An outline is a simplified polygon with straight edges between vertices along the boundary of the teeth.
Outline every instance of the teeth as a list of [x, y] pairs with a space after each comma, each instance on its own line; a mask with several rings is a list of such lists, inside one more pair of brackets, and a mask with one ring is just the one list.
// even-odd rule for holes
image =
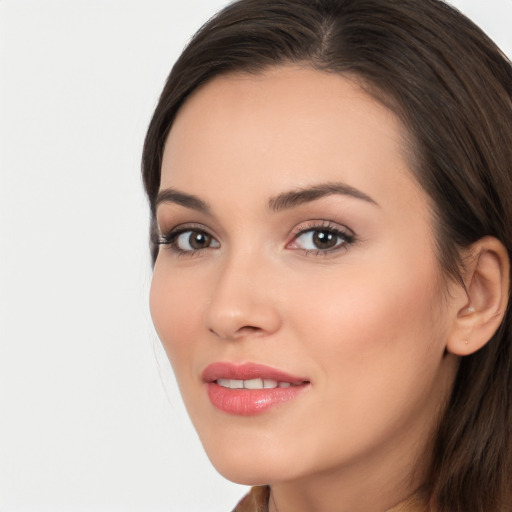
[[225, 379], [220, 378], [216, 380], [217, 384], [223, 387], [233, 389], [242, 389], [242, 388], [255, 390], [256, 389], [270, 389], [279, 387], [282, 388], [287, 388], [291, 386], [291, 383], [287, 382], [280, 382], [270, 379], [262, 379], [258, 378], [245, 380]]
[[226, 379], [217, 379], [217, 384], [223, 387], [234, 389], [242, 389], [244, 386], [244, 381], [242, 380]]
[[262, 389], [263, 387], [263, 383], [262, 379], [257, 378], [243, 381], [243, 387], [247, 389]]
[[246, 389], [261, 389], [264, 387], [263, 384], [263, 380], [259, 378], [254, 378], [256, 379], [245, 380], [243, 383], [243, 387]]

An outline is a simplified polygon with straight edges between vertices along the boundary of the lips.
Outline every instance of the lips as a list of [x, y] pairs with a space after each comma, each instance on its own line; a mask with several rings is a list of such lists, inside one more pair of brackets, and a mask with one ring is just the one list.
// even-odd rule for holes
[[224, 379], [220, 378], [215, 381], [219, 385], [231, 389], [271, 389], [279, 387], [284, 388], [291, 387], [292, 383], [283, 381], [279, 382], [277, 380], [269, 379], [264, 379], [258, 378], [242, 380], [236, 379]]
[[206, 383], [209, 399], [215, 407], [226, 413], [245, 416], [262, 413], [275, 406], [294, 399], [300, 395], [310, 384], [308, 379], [291, 375], [271, 367], [252, 363], [237, 365], [230, 363], [220, 362], [209, 365], [202, 373], [202, 379]]

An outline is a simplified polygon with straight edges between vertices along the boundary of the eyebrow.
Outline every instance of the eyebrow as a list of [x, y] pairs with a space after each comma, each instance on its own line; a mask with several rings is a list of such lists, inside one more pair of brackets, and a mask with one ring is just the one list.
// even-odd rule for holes
[[365, 193], [353, 187], [343, 183], [335, 182], [329, 182], [283, 193], [274, 197], [269, 200], [269, 208], [275, 212], [296, 207], [296, 206], [310, 202], [331, 195], [344, 195], [364, 201], [374, 205], [379, 206], [377, 202]]
[[172, 188], [169, 188], [162, 190], [158, 193], [155, 203], [155, 211], [161, 203], [173, 203], [191, 209], [206, 213], [210, 212], [210, 208], [207, 203], [196, 196], [182, 192]]
[[[330, 195], [344, 195], [364, 201], [374, 205], [379, 206], [377, 202], [365, 193], [353, 187], [343, 183], [335, 182], [328, 182], [282, 193], [269, 199], [268, 203], [269, 209], [275, 212], [293, 208], [303, 204], [311, 202]], [[205, 201], [194, 195], [179, 191], [173, 188], [167, 188], [159, 192], [155, 204], [155, 211], [161, 203], [173, 203], [191, 209], [206, 213], [210, 213], [210, 207]]]

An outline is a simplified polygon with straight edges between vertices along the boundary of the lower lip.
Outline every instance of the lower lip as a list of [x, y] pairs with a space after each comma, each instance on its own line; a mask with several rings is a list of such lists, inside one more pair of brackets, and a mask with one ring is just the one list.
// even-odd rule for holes
[[214, 382], [209, 382], [207, 386], [209, 399], [214, 406], [224, 412], [231, 414], [245, 416], [260, 414], [275, 406], [292, 400], [300, 394], [308, 387], [308, 383], [291, 386], [287, 388], [267, 388], [254, 390], [244, 389], [232, 389], [221, 386]]

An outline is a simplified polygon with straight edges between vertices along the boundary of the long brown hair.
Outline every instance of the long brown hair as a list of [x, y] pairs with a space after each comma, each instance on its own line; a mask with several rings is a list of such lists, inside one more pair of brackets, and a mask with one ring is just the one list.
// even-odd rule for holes
[[[192, 40], [172, 69], [149, 127], [143, 151], [143, 177], [151, 208], [152, 254], [154, 261], [158, 254], [154, 205], [160, 184], [160, 171], [164, 144], [177, 112], [192, 92], [215, 76], [234, 71], [256, 73], [269, 67], [289, 63], [307, 65], [319, 70], [356, 76], [365, 89], [399, 116], [409, 132], [411, 168], [416, 178], [433, 202], [439, 260], [447, 276], [458, 279], [462, 263], [459, 250], [487, 235], [496, 236], [512, 253], [512, 65], [492, 41], [467, 18], [440, 0], [240, 0], [227, 7], [205, 24]], [[438, 427], [425, 488], [431, 508], [439, 512], [510, 512], [512, 465], [511, 427], [512, 419], [512, 351], [511, 314], [509, 309], [499, 330], [482, 350], [461, 359], [451, 398]]]

